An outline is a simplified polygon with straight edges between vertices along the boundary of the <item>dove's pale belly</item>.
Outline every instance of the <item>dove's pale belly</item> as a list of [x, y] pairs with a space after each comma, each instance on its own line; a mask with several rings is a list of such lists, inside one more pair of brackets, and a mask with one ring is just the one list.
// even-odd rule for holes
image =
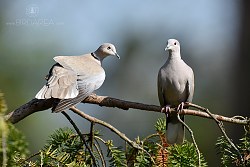
[[[162, 83], [163, 87], [163, 92], [166, 105], [170, 105], [177, 106], [182, 102], [186, 101], [187, 100], [187, 96], [186, 83], [182, 83], [178, 81], [174, 80], [170, 81], [169, 79], [166, 79], [165, 82]], [[167, 86], [164, 86], [165, 85]]]

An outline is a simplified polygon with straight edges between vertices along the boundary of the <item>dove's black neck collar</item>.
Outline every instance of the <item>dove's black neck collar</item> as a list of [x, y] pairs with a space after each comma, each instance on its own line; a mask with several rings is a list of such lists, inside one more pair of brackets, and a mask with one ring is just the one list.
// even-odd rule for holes
[[100, 61], [98, 57], [96, 56], [94, 52], [91, 53], [91, 54], [95, 59]]

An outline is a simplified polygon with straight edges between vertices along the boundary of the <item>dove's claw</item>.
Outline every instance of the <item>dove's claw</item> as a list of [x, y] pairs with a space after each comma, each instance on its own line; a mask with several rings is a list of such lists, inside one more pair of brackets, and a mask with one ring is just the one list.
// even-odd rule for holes
[[161, 109], [161, 113], [165, 113], [167, 118], [170, 112], [170, 105], [167, 105], [165, 106]]
[[183, 110], [184, 106], [184, 102], [182, 102], [178, 105], [177, 110], [177, 112], [179, 112]]

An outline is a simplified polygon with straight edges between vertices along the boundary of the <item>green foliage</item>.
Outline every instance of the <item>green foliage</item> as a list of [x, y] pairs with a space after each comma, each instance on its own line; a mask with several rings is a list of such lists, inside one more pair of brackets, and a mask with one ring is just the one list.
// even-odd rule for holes
[[[181, 145], [173, 145], [169, 147], [168, 148], [169, 155], [168, 160], [168, 167], [183, 167], [184, 163], [186, 167], [194, 167], [198, 166], [198, 155], [195, 148], [194, 144], [187, 141], [186, 141]], [[207, 166], [207, 163], [205, 161], [203, 156], [201, 156], [201, 167], [203, 167]]]
[[43, 162], [44, 164], [53, 166], [54, 165], [59, 164], [67, 166], [83, 166], [90, 162], [91, 161], [90, 156], [83, 144], [79, 136], [75, 135], [73, 131], [72, 129], [66, 128], [61, 129], [61, 128], [57, 130], [51, 135], [44, 148], [41, 152], [43, 155]]
[[[1, 145], [0, 150], [1, 155], [6, 151], [5, 156], [1, 156], [0, 157], [1, 163], [5, 161], [3, 157], [7, 157], [8, 166], [15, 167], [24, 167], [28, 166], [32, 167], [41, 166], [45, 166], [54, 167], [58, 166], [73, 167], [88, 167], [93, 166], [93, 162], [96, 162], [100, 166], [105, 166], [108, 162], [111, 167], [142, 167], [155, 166], [159, 167], [174, 166], [185, 166], [190, 167], [197, 166], [198, 162], [198, 157], [194, 145], [186, 141], [181, 145], [177, 145], [169, 146], [165, 140], [166, 121], [164, 118], [160, 118], [155, 125], [156, 133], [141, 139], [137, 137], [134, 142], [138, 144], [143, 149], [137, 149], [129, 145], [125, 145], [125, 150], [123, 147], [114, 145], [112, 140], [105, 141], [100, 135], [98, 131], [93, 131], [89, 134], [83, 135], [89, 148], [91, 149], [91, 152], [87, 149], [82, 140], [72, 129], [66, 128], [61, 128], [57, 130], [50, 136], [45, 145], [40, 151], [28, 157], [27, 144], [23, 135], [11, 124], [7, 124], [4, 120], [3, 116], [7, 109], [6, 105], [0, 92], [0, 121], [1, 143], [6, 143], [7, 146]], [[242, 140], [242, 147], [249, 148], [249, 144], [248, 139], [244, 138]], [[207, 166], [203, 156], [201, 154], [201, 166]], [[107, 150], [107, 154], [105, 157], [102, 151], [106, 146]], [[94, 160], [90, 154], [94, 155]]]
[[[23, 134], [12, 125], [13, 124], [6, 123], [7, 125], [8, 132], [9, 132], [6, 139], [6, 148], [3, 148], [1, 144], [0, 150], [0, 154], [3, 155], [3, 149], [6, 149], [7, 151], [7, 160], [8, 166], [13, 167], [14, 167], [17, 160], [17, 156], [21, 158], [23, 158], [27, 156], [29, 152], [27, 148], [28, 145]], [[0, 156], [0, 161], [2, 164], [3, 160], [3, 156]], [[2, 144], [3, 140], [3, 136], [1, 136], [0, 141]]]
[[221, 154], [221, 165], [224, 167], [232, 166], [232, 165], [242, 167], [246, 166], [250, 166], [250, 136], [249, 132], [246, 131], [246, 132], [243, 137], [243, 138], [240, 139], [240, 143], [237, 145], [236, 146], [239, 150], [244, 160], [244, 162], [241, 161], [236, 151], [232, 147], [229, 143], [224, 136], [222, 136], [217, 139], [216, 146], [218, 150], [218, 153]]
[[159, 118], [156, 123], [155, 125], [155, 129], [158, 133], [165, 134], [166, 128], [166, 119], [164, 118]]
[[[156, 166], [160, 167], [169, 166], [185, 166], [189, 167], [197, 166], [198, 162], [198, 157], [194, 145], [186, 141], [181, 145], [167, 146], [165, 139], [165, 120], [161, 118], [156, 123], [155, 127], [157, 133], [146, 137], [145, 139], [136, 138], [135, 142], [141, 146], [144, 150], [139, 150], [126, 144], [126, 150], [121, 147], [114, 146], [112, 140], [108, 140], [106, 141], [101, 138], [99, 132], [95, 131], [92, 135], [95, 139], [91, 141], [89, 135], [84, 135], [88, 144], [91, 146], [97, 164], [107, 164], [104, 159], [109, 158], [108, 162], [110, 166], [119, 167], [124, 167], [128, 166], [133, 167], [141, 167]], [[83, 144], [79, 136], [75, 134], [73, 130], [68, 128], [63, 128], [55, 131], [49, 138], [43, 149], [39, 152], [29, 157], [21, 155], [22, 151], [15, 155], [16, 166], [49, 166], [53, 167], [57, 166], [78, 167], [92, 166], [93, 164], [90, 154]], [[100, 140], [107, 149], [107, 154], [105, 158], [102, 152], [103, 148], [100, 145]], [[201, 166], [207, 166], [203, 156], [201, 156]], [[37, 158], [32, 161], [29, 159], [36, 156]]]
[[154, 165], [153, 164], [152, 160], [150, 159], [154, 157], [150, 156], [155, 153], [153, 152], [157, 152], [158, 145], [157, 147], [155, 142], [154, 144], [152, 139], [156, 136], [149, 136], [149, 138], [146, 138], [142, 140], [141, 141], [139, 137], [136, 138], [136, 143], [142, 145], [144, 150], [139, 150], [134, 148], [130, 146], [128, 146], [126, 150], [128, 151], [126, 152], [127, 162], [128, 166], [141, 167], [145, 167]]
[[1, 115], [5, 114], [5, 113], [7, 110], [7, 105], [4, 98], [4, 94], [0, 91], [0, 113]]
[[127, 163], [125, 153], [121, 148], [122, 147], [116, 147], [114, 146], [112, 141], [110, 140], [109, 140], [105, 143], [108, 149], [107, 152], [107, 157], [109, 157], [110, 158], [109, 163], [110, 161], [110, 166], [122, 167], [126, 167], [128, 165], [126, 165]]
[[[126, 154], [128, 166], [142, 167], [153, 166], [164, 167], [168, 166], [173, 167], [177, 166], [193, 167], [198, 166], [198, 155], [196, 151], [195, 145], [187, 141], [186, 141], [181, 145], [174, 145], [170, 146], [166, 143], [165, 134], [165, 128], [166, 122], [164, 118], [160, 118], [156, 123], [155, 127], [157, 134], [153, 134], [141, 140], [138, 138], [136, 139], [136, 143], [140, 144], [144, 150], [136, 150], [135, 148], [131, 148], [127, 149], [127, 153]], [[208, 166], [204, 159], [203, 155], [201, 153], [201, 166], [204, 167]], [[154, 164], [152, 161], [153, 158]]]
[[[187, 141], [180, 145], [168, 145], [165, 138], [166, 124], [166, 119], [162, 118], [159, 118], [156, 123], [155, 128], [161, 140], [161, 144], [162, 148], [161, 149], [158, 150], [158, 156], [157, 161], [159, 162], [158, 166], [178, 167], [183, 166], [189, 167], [193, 167], [198, 166], [198, 155], [195, 147], [194, 144]], [[207, 164], [202, 154], [201, 155], [201, 167], [203, 167], [207, 166]], [[167, 148], [164, 150], [163, 148]]]
[[136, 156], [136, 160], [134, 164], [135, 167], [145, 167], [150, 166], [152, 165], [152, 161], [151, 163], [149, 156], [144, 152], [140, 150], [140, 151], [137, 152]]
[[5, 121], [3, 116], [4, 114], [7, 110], [7, 106], [4, 99], [3, 94], [0, 92], [0, 140], [1, 145], [0, 146], [0, 163], [2, 166], [5, 161], [8, 165], [7, 166], [11, 167], [15, 167], [16, 165], [16, 161], [20, 160], [21, 159], [16, 156], [23, 158], [27, 156], [28, 154], [27, 143], [23, 134], [18, 130], [12, 124], [8, 123]]

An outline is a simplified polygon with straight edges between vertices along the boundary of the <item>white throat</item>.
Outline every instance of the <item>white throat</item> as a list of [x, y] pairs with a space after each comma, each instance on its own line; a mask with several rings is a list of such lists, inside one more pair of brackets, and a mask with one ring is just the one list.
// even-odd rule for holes
[[181, 59], [181, 55], [180, 52], [174, 51], [169, 51], [169, 55], [168, 59], [171, 59], [169, 60], [174, 59]]

